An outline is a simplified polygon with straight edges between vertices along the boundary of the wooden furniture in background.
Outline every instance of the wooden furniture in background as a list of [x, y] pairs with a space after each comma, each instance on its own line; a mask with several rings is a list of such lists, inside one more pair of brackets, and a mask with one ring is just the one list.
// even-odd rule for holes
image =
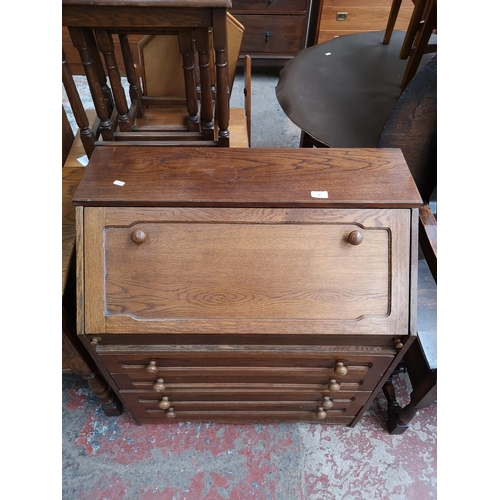
[[419, 240], [422, 257], [419, 261], [418, 324], [418, 341], [414, 343], [405, 355], [404, 361], [413, 389], [410, 403], [403, 408], [399, 406], [390, 378], [384, 389], [389, 403], [388, 410], [388, 422], [390, 433], [399, 434], [405, 431], [418, 410], [435, 403], [437, 395], [437, 370], [436, 347], [437, 341], [436, 306], [437, 262], [437, 222], [435, 210], [437, 187], [437, 54], [424, 66], [410, 83], [397, 102], [386, 123], [380, 137], [378, 146], [382, 148], [401, 148], [425, 205], [419, 209]]
[[318, 15], [319, 0], [232, 0], [232, 7], [231, 12], [245, 27], [245, 34], [243, 39], [242, 54], [249, 54], [256, 66], [281, 66], [290, 59], [300, 50], [314, 43], [314, 39], [309, 38], [308, 33], [314, 33]]
[[[392, 2], [389, 0], [322, 0], [320, 20], [317, 25], [316, 43], [321, 43], [340, 36], [371, 31], [380, 31], [386, 29], [387, 21], [390, 15]], [[413, 5], [412, 0], [402, 0], [400, 9], [395, 24], [395, 30], [406, 30], [408, 26], [413, 10]]]
[[[430, 43], [431, 36], [437, 28], [437, 0], [413, 0], [414, 7], [399, 57], [404, 60], [408, 59], [408, 63], [403, 77], [401, 86], [403, 91], [415, 75], [424, 54], [433, 53], [437, 51], [437, 43]], [[383, 41], [384, 44], [389, 44], [394, 27], [400, 8], [401, 0], [393, 0], [392, 6]]]
[[401, 152], [393, 149], [251, 149], [207, 148], [116, 148], [105, 146], [96, 149], [74, 197], [77, 213], [78, 335], [137, 424], [195, 420], [240, 423], [264, 421], [308, 421], [355, 426], [415, 338], [415, 317], [418, 208], [422, 202]]
[[76, 284], [75, 239], [76, 234], [75, 221], [75, 212], [72, 198], [84, 171], [84, 167], [75, 162], [75, 158], [86, 155], [79, 137], [75, 138], [63, 107], [62, 120], [62, 141], [63, 151], [62, 160], [63, 164], [62, 171], [62, 373], [73, 373], [86, 379], [91, 389], [101, 402], [103, 410], [108, 416], [115, 416], [121, 414], [122, 410], [121, 403], [97, 369], [95, 363], [77, 336], [76, 329]]
[[[276, 92], [277, 99], [286, 115], [302, 130], [301, 147], [323, 146], [334, 147], [376, 147], [385, 122], [401, 94], [401, 76], [404, 72], [406, 64], [398, 56], [405, 34], [401, 31], [394, 32], [392, 42], [388, 45], [382, 44], [384, 31], [346, 35], [303, 50], [281, 70]], [[422, 64], [426, 63], [431, 56], [427, 55], [422, 58]]]
[[[97, 144], [111, 142], [118, 146], [128, 145], [132, 142], [145, 145], [157, 144], [195, 146], [200, 144], [229, 147], [229, 88], [228, 84], [226, 15], [230, 0], [213, 0], [209, 2], [200, 0], [62, 0], [62, 25], [68, 28], [73, 45], [78, 49], [89, 85], [99, 121], [98, 133], [100, 138]], [[181, 130], [160, 124], [154, 115], [157, 108], [167, 108], [178, 103], [169, 98], [150, 98], [143, 95], [128, 37], [129, 34], [168, 34], [177, 33], [184, 69], [185, 99], [187, 126]], [[115, 36], [118, 37], [129, 86], [130, 107], [125, 94], [115, 52]], [[214, 48], [215, 82], [211, 78], [210, 42]], [[195, 62], [198, 62], [199, 86], [196, 85]], [[105, 76], [109, 78], [109, 88]]]

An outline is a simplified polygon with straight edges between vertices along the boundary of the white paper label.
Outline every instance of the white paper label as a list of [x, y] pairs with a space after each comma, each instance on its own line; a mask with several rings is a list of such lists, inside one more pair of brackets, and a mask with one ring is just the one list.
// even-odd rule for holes
[[119, 180], [115, 180], [113, 184], [120, 186], [124, 186], [125, 184], [125, 182]]
[[320, 198], [327, 199], [328, 197], [328, 192], [326, 191], [311, 191], [311, 197], [314, 198]]

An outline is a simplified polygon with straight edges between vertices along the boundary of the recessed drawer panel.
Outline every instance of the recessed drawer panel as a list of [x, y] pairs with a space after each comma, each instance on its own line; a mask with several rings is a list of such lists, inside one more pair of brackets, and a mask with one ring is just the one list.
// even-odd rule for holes
[[152, 422], [198, 421], [231, 422], [235, 423], [247, 421], [313, 421], [325, 423], [348, 423], [360, 410], [367, 399], [370, 393], [353, 393], [328, 399], [328, 407], [322, 409], [326, 414], [321, 419], [316, 415], [324, 400], [320, 396], [315, 399], [282, 401], [278, 399], [265, 401], [259, 400], [247, 400], [239, 401], [220, 399], [215, 399], [211, 401], [202, 401], [198, 400], [186, 401], [179, 400], [174, 393], [167, 398], [146, 393], [131, 393], [121, 392], [121, 396], [124, 400], [128, 409], [132, 413], [143, 423]]
[[305, 47], [305, 36], [306, 26], [305, 17], [300, 15], [289, 16], [279, 15], [236, 15], [237, 19], [245, 26], [245, 31], [243, 36], [242, 45], [240, 52], [243, 54], [247, 53], [272, 54], [277, 53], [294, 54]]

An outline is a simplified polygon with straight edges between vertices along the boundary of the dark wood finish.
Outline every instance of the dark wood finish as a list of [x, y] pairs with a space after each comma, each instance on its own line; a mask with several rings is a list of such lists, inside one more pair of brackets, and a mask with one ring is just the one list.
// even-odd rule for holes
[[[382, 45], [383, 32], [369, 32], [343, 36], [303, 50], [281, 70], [276, 92], [277, 99], [286, 115], [311, 139], [306, 142], [302, 141], [301, 147], [317, 146], [320, 142], [330, 147], [345, 148], [376, 147], [384, 125], [401, 94], [401, 80], [407, 63], [398, 57], [404, 33], [397, 30], [390, 45]], [[422, 60], [422, 64], [427, 63], [431, 55], [426, 55]]]
[[[110, 0], [99, 0], [90, 2], [86, 0], [63, 0], [62, 25], [67, 28], [73, 44], [78, 51], [85, 71], [98, 117], [100, 121], [100, 138], [95, 144], [99, 146], [107, 142], [121, 141], [121, 147], [133, 142], [148, 146], [155, 143], [167, 146], [178, 145], [197, 147], [199, 141], [204, 140], [206, 146], [230, 147], [229, 124], [229, 105], [226, 14], [231, 2], [216, 0], [211, 2], [162, 0], [151, 2], [136, 0], [125, 0], [121, 3]], [[137, 72], [134, 50], [130, 44], [129, 36], [174, 34], [179, 36], [179, 44], [183, 59], [186, 89], [185, 110], [186, 124], [176, 127], [177, 135], [172, 135], [173, 125], [165, 122], [165, 127], [151, 132], [142, 124], [139, 130], [137, 119], [148, 119], [150, 106], [160, 105], [167, 108], [164, 118], [169, 120], [172, 102], [168, 99], [157, 99], [153, 102], [143, 95]], [[198, 105], [193, 75], [197, 69], [201, 79], [200, 86], [201, 116], [203, 120], [202, 134], [194, 140], [191, 135], [182, 135], [183, 131], [193, 133], [199, 131]], [[102, 67], [103, 61], [111, 84], [114, 106], [111, 115], [106, 105], [107, 98], [102, 89]], [[121, 82], [121, 72], [120, 60], [130, 85], [130, 107]], [[197, 40], [198, 58], [193, 56], [192, 45], [193, 35]], [[215, 137], [214, 115], [217, 117], [218, 132]], [[212, 102], [212, 89], [215, 89], [215, 107]], [[115, 47], [119, 47], [120, 59], [115, 55]], [[193, 63], [199, 64], [198, 68], [193, 68]], [[96, 41], [100, 54], [95, 50]], [[209, 30], [213, 41], [208, 39]]]
[[[437, 28], [437, 0], [412, 0], [414, 5], [413, 11], [407, 28], [405, 38], [402, 45], [399, 57], [408, 61], [402, 81], [401, 88], [404, 90], [416, 73], [424, 54], [429, 53], [436, 52], [437, 44], [430, 44], [429, 41], [432, 34]], [[401, 4], [401, 0], [393, 0], [383, 41], [384, 44], [389, 44]]]
[[[437, 224], [436, 217], [429, 204], [437, 185], [437, 54], [421, 69], [402, 94], [387, 121], [379, 140], [379, 147], [401, 147], [425, 204], [419, 208], [419, 223], [418, 240], [432, 277], [437, 283]], [[419, 408], [427, 406], [435, 401], [437, 388], [437, 369], [429, 366], [425, 352], [420, 342], [415, 342], [406, 354], [404, 359], [413, 388], [411, 395], [411, 402], [403, 409], [398, 405], [393, 389], [385, 388], [390, 401], [388, 416], [388, 426], [391, 433], [398, 434], [405, 431]]]
[[66, 161], [71, 157], [70, 152], [74, 142], [74, 135], [63, 107], [63, 156], [62, 179], [62, 357], [63, 373], [73, 373], [87, 380], [90, 388], [100, 400], [105, 414], [109, 416], [115, 416], [122, 413], [122, 405], [103, 377], [97, 370], [95, 363], [82, 344], [77, 335], [76, 328], [76, 269], [74, 245], [76, 232], [75, 223], [75, 208], [71, 202], [76, 188], [81, 179], [84, 168], [65, 166]]
[[[237, 20], [241, 22], [245, 28], [241, 51], [241, 60], [247, 54], [251, 56], [255, 66], [281, 66], [288, 60], [294, 57], [297, 52], [306, 47], [308, 40], [308, 30], [315, 31], [315, 27], [310, 24], [311, 13], [317, 12], [317, 0], [275, 0], [271, 1], [265, 0], [234, 0], [232, 4], [231, 12]], [[317, 15], [312, 15], [313, 22], [317, 21]]]
[[[410, 174], [398, 150], [252, 150], [216, 148], [199, 150], [164, 148], [123, 149], [122, 156], [108, 146], [96, 149], [73, 201], [77, 204], [78, 336], [137, 424], [192, 420], [226, 422], [300, 421], [354, 426], [415, 339], [412, 323], [416, 277], [413, 268], [417, 208], [422, 204]], [[327, 198], [313, 196], [328, 189]], [[124, 186], [112, 184], [119, 176]]]

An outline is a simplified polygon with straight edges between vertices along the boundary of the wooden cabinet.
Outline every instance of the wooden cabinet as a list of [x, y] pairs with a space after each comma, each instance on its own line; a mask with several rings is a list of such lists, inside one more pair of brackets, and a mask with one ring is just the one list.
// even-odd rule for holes
[[241, 50], [241, 58], [248, 54], [252, 57], [252, 64], [256, 66], [271, 65], [282, 65], [288, 60], [294, 57], [297, 52], [310, 44], [308, 35], [309, 24], [311, 19], [311, 34], [315, 29], [314, 24], [317, 18], [316, 13], [319, 4], [318, 0], [232, 0], [232, 7], [230, 11], [245, 28]]
[[[385, 31], [388, 17], [393, 0], [322, 0], [322, 4], [318, 32], [317, 43], [321, 43], [341, 35], [360, 33], [370, 31]], [[412, 0], [402, 0], [400, 9], [395, 26], [395, 30], [406, 30], [413, 10], [413, 4]]]
[[305, 421], [355, 425], [415, 337], [416, 235], [420, 198], [400, 150], [280, 149], [241, 149], [115, 148], [97, 147], [73, 200], [77, 206], [79, 336], [137, 423], [199, 420], [225, 422]]

